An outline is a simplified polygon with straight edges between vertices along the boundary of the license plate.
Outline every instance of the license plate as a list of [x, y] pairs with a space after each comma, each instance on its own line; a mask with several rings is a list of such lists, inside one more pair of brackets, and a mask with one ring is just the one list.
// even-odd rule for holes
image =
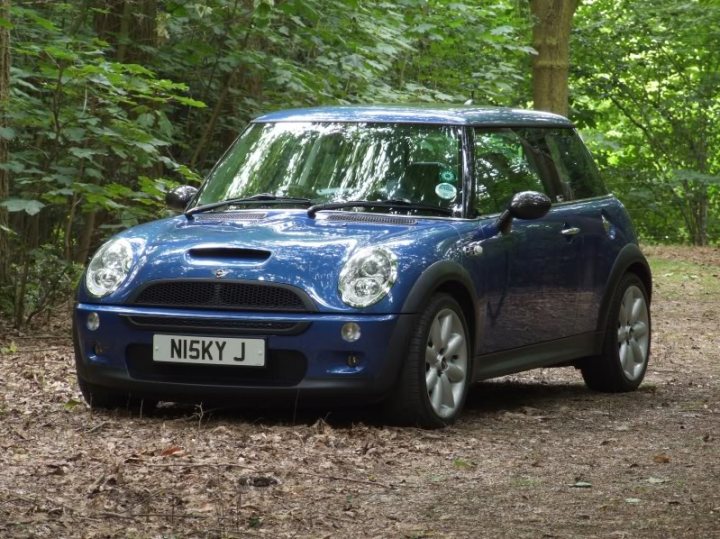
[[153, 361], [161, 362], [235, 366], [252, 366], [256, 367], [265, 365], [265, 341], [261, 339], [226, 338], [168, 335], [155, 334], [153, 338]]

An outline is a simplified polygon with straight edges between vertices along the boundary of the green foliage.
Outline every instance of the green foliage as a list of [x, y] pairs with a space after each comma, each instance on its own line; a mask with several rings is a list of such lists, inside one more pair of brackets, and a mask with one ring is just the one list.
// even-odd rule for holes
[[716, 91], [720, 80], [720, 58], [717, 53], [720, 42], [720, 4], [705, 1], [653, 0], [642, 2], [599, 0], [582, 6], [578, 13], [576, 38], [573, 43], [575, 98], [573, 104], [581, 123], [603, 134], [589, 139], [605, 167], [608, 182], [626, 201], [642, 232], [650, 239], [675, 241], [682, 240], [699, 244], [718, 239], [720, 223], [711, 208], [717, 207], [718, 180], [720, 172], [720, 156], [715, 150], [720, 142], [720, 94]]
[[[11, 160], [6, 166], [12, 171], [15, 198], [5, 202], [10, 211], [24, 210], [32, 216], [45, 205], [51, 207], [76, 205], [81, 212], [103, 210], [117, 213], [127, 210], [137, 188], [140, 171], [163, 171], [156, 166], [161, 158], [171, 169], [175, 164], [165, 151], [173, 141], [173, 127], [162, 107], [174, 102], [187, 104], [184, 85], [158, 78], [151, 70], [139, 65], [118, 63], [107, 58], [108, 45], [99, 40], [82, 35], [70, 36], [65, 30], [32, 10], [18, 7], [13, 10], [15, 28], [13, 56], [15, 63], [12, 73], [12, 90], [9, 116], [15, 135], [11, 141]], [[133, 220], [152, 217], [154, 209], [149, 209]], [[67, 4], [54, 4], [53, 9], [60, 12], [67, 8]], [[23, 207], [17, 201], [17, 197], [27, 200]], [[116, 188], [120, 183], [127, 187], [124, 192]]]
[[290, 107], [361, 102], [411, 102], [464, 101], [474, 93], [478, 101], [510, 105], [518, 103], [524, 70], [521, 59], [529, 56], [522, 35], [529, 20], [508, 0], [501, 0], [481, 6], [463, 2], [405, 0], [401, 2], [332, 0], [288, 0], [284, 2], [256, 2], [251, 6], [231, 0], [214, 0], [198, 4], [167, 2], [159, 20], [158, 33], [163, 37], [156, 51], [158, 71], [171, 79], [188, 80], [192, 97], [208, 104], [208, 110], [194, 110], [184, 122], [202, 129], [195, 137], [185, 137], [180, 159], [206, 171], [249, 118], [264, 111]]
[[[527, 5], [513, 0], [474, 2], [439, 0], [252, 0], [163, 1], [134, 0], [129, 11], [124, 0], [13, 2], [10, 20], [0, 20], [12, 32], [11, 94], [0, 136], [9, 145], [9, 161], [0, 164], [10, 175], [10, 197], [0, 201], [10, 220], [0, 228], [11, 244], [7, 258], [15, 264], [8, 282], [0, 283], [0, 309], [14, 312], [18, 323], [56, 297], [39, 289], [33, 278], [62, 284], [111, 231], [164, 215], [163, 194], [180, 183], [197, 184], [252, 116], [265, 111], [296, 106], [366, 102], [461, 102], [473, 96], [476, 103], [528, 105], [531, 19]], [[582, 3], [574, 22], [571, 116], [584, 132], [610, 187], [624, 199], [642, 237], [657, 241], [715, 242], [720, 232], [720, 122], [720, 55], [720, 6], [709, 0], [651, 0], [644, 2], [598, 0]]]
[[8, 212], [25, 212], [29, 215], [35, 215], [44, 207], [43, 203], [37, 200], [16, 198], [8, 198], [0, 203], [0, 205], [6, 208]]
[[404, 0], [403, 4], [408, 34], [416, 45], [409, 54], [405, 54], [399, 68], [400, 82], [415, 101], [464, 101], [473, 96], [476, 102], [509, 106], [527, 104], [529, 63], [533, 49], [527, 44], [531, 21], [528, 12], [521, 11], [511, 2], [495, 2], [469, 3], [432, 0], [424, 2], [422, 9], [411, 9], [419, 4], [413, 0]]
[[54, 306], [68, 301], [83, 269], [82, 265], [65, 260], [61, 253], [49, 244], [26, 252], [21, 260], [11, 264], [10, 280], [0, 288], [0, 313], [14, 320], [16, 326], [23, 326], [44, 314], [49, 314]]
[[[34, 280], [44, 280], [67, 292], [77, 269], [108, 233], [164, 214], [163, 195], [176, 184], [197, 184], [251, 117], [265, 111], [296, 106], [366, 102], [462, 102], [473, 96], [476, 103], [528, 105], [531, 19], [527, 5], [513, 0], [474, 2], [439, 0], [282, 0], [133, 1], [130, 11], [124, 8], [126, 0], [13, 2], [10, 20], [0, 20], [12, 32], [11, 94], [0, 136], [9, 146], [9, 161], [0, 164], [10, 175], [10, 197], [0, 201], [10, 220], [0, 228], [11, 244], [7, 259], [14, 263], [7, 282], [0, 283], [0, 308], [21, 324], [60, 298]], [[720, 5], [710, 0], [651, 0], [644, 2], [597, 0], [581, 3], [574, 22], [571, 116], [582, 129], [604, 172], [607, 183], [625, 201], [643, 238], [658, 241], [716, 242], [720, 231], [720, 122], [720, 55]]]
[[179, 183], [198, 183], [251, 117], [265, 111], [296, 106], [361, 102], [461, 102], [474, 95], [476, 103], [523, 104], [531, 49], [526, 46], [530, 17], [514, 0], [493, 0], [484, 3], [432, 0], [365, 0], [252, 0], [163, 1], [136, 0], [125, 10], [127, 0], [67, 0], [48, 2], [13, 2], [10, 19], [0, 23], [11, 29], [11, 92], [6, 124], [0, 125], [0, 137], [9, 143], [9, 160], [1, 165], [10, 173], [10, 197], [0, 203], [9, 213], [9, 226], [0, 230], [10, 241], [9, 257], [16, 265], [12, 283], [0, 283], [0, 301], [6, 310], [33, 312], [41, 292], [33, 292], [35, 268], [52, 253], [56, 262], [43, 265], [44, 279], [54, 282], [64, 279], [70, 264], [83, 263], [109, 232], [163, 215], [163, 193]]
[[[115, 61], [110, 46], [83, 28], [71, 30], [69, 22], [73, 7], [70, 2], [57, 2], [36, 8], [14, 6], [12, 12], [13, 39], [10, 101], [6, 114], [9, 125], [0, 132], [9, 142], [10, 159], [2, 165], [11, 174], [11, 196], [0, 204], [10, 212], [10, 259], [17, 262], [11, 268], [11, 283], [3, 283], [1, 303], [5, 312], [12, 311], [17, 325], [22, 324], [57, 300], [67, 298], [69, 275], [74, 274], [74, 261], [82, 261], [94, 240], [93, 229], [99, 221], [105, 227], [127, 226], [155, 217], [162, 206], [160, 194], [178, 182], [167, 178], [177, 170], [176, 180], [181, 180], [183, 172], [169, 150], [177, 137], [168, 113], [175, 107], [196, 106], [196, 102], [185, 95], [187, 86], [157, 76], [149, 67]], [[45, 290], [42, 283], [52, 283], [54, 288]]]

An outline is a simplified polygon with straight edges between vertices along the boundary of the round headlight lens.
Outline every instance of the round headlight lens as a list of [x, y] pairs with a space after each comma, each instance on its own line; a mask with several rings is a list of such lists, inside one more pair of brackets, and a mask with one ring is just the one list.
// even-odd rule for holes
[[122, 238], [111, 240], [103, 245], [93, 257], [87, 269], [85, 282], [88, 292], [96, 297], [103, 297], [115, 291], [126, 278], [134, 258], [132, 246], [128, 240]]
[[379, 301], [389, 292], [397, 277], [397, 260], [395, 255], [388, 249], [377, 247], [360, 249], [348, 261], [340, 273], [339, 288], [343, 302], [353, 307], [367, 307]]

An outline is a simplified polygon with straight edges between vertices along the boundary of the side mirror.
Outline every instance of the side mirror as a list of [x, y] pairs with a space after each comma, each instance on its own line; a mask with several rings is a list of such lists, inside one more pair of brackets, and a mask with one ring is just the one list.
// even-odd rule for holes
[[551, 206], [551, 201], [549, 197], [542, 193], [534, 191], [525, 191], [514, 194], [509, 206], [509, 211], [513, 217], [525, 220], [530, 220], [540, 218], [547, 214]]
[[523, 191], [515, 194], [512, 199], [507, 209], [500, 216], [498, 220], [498, 228], [503, 234], [509, 232], [513, 218], [528, 220], [537, 219], [547, 215], [552, 203], [549, 197], [542, 193], [534, 191]]
[[189, 203], [197, 193], [198, 189], [194, 187], [185, 185], [186, 186], [179, 186], [166, 193], [165, 202], [170, 209], [183, 212]]

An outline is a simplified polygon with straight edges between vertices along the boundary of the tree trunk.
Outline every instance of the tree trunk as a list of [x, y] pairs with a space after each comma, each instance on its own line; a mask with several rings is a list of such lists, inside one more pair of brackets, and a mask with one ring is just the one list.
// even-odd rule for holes
[[[697, 231], [693, 240], [693, 245], [704, 246], [708, 244], [708, 213], [710, 197], [708, 190], [708, 185], [702, 181], [697, 181], [694, 195], [691, 199], [694, 203], [693, 213], [697, 224]], [[709, 124], [709, 121], [703, 121], [694, 137], [689, 137], [690, 150], [695, 162], [695, 169], [702, 174], [709, 174], [711, 165], [709, 156], [712, 153], [707, 142], [712, 139], [712, 128]]]
[[[0, 127], [9, 128], [7, 114], [9, 99], [10, 46], [10, 33], [6, 25], [1, 25], [0, 30]], [[6, 283], [8, 277], [10, 256], [9, 251], [9, 239], [8, 232], [9, 228], [8, 212], [0, 206], [0, 284]], [[0, 171], [0, 200], [6, 199], [9, 195], [10, 187], [9, 171], [4, 166]], [[6, 164], [9, 160], [8, 140], [0, 136], [0, 164]], [[10, 19], [10, 0], [0, 0], [0, 17], [6, 21]]]
[[96, 226], [96, 219], [97, 211], [90, 211], [85, 217], [85, 221], [80, 241], [75, 259], [75, 261], [84, 264], [88, 263], [88, 259]]
[[534, 108], [568, 116], [568, 80], [569, 58], [569, 39], [573, 16], [580, 0], [530, 0], [530, 7], [534, 19], [533, 26], [532, 44], [538, 54], [533, 57], [532, 80]]
[[126, 1], [123, 6], [122, 12], [120, 16], [120, 27], [117, 39], [116, 57], [118, 62], [122, 63], [126, 61], [129, 42], [131, 21], [130, 20], [132, 16], [132, 6], [130, 2]]
[[94, 21], [93, 25], [98, 36], [115, 47], [115, 60], [126, 63], [142, 63], [150, 57], [143, 46], [155, 46], [156, 40], [157, 0], [93, 0], [91, 4], [94, 9]]
[[693, 245], [700, 246], [705, 246], [708, 242], [707, 226], [708, 216], [708, 194], [706, 186], [701, 184], [696, 187], [695, 192], [691, 194], [691, 200], [692, 214], [694, 221], [693, 233], [691, 239]]
[[191, 169], [195, 169], [197, 165], [198, 160], [201, 160], [202, 154], [206, 146], [213, 134], [216, 126], [217, 121], [224, 106], [234, 78], [234, 71], [227, 75], [221, 91], [218, 97], [210, 118], [201, 136], [197, 146], [191, 158], [189, 165]]

